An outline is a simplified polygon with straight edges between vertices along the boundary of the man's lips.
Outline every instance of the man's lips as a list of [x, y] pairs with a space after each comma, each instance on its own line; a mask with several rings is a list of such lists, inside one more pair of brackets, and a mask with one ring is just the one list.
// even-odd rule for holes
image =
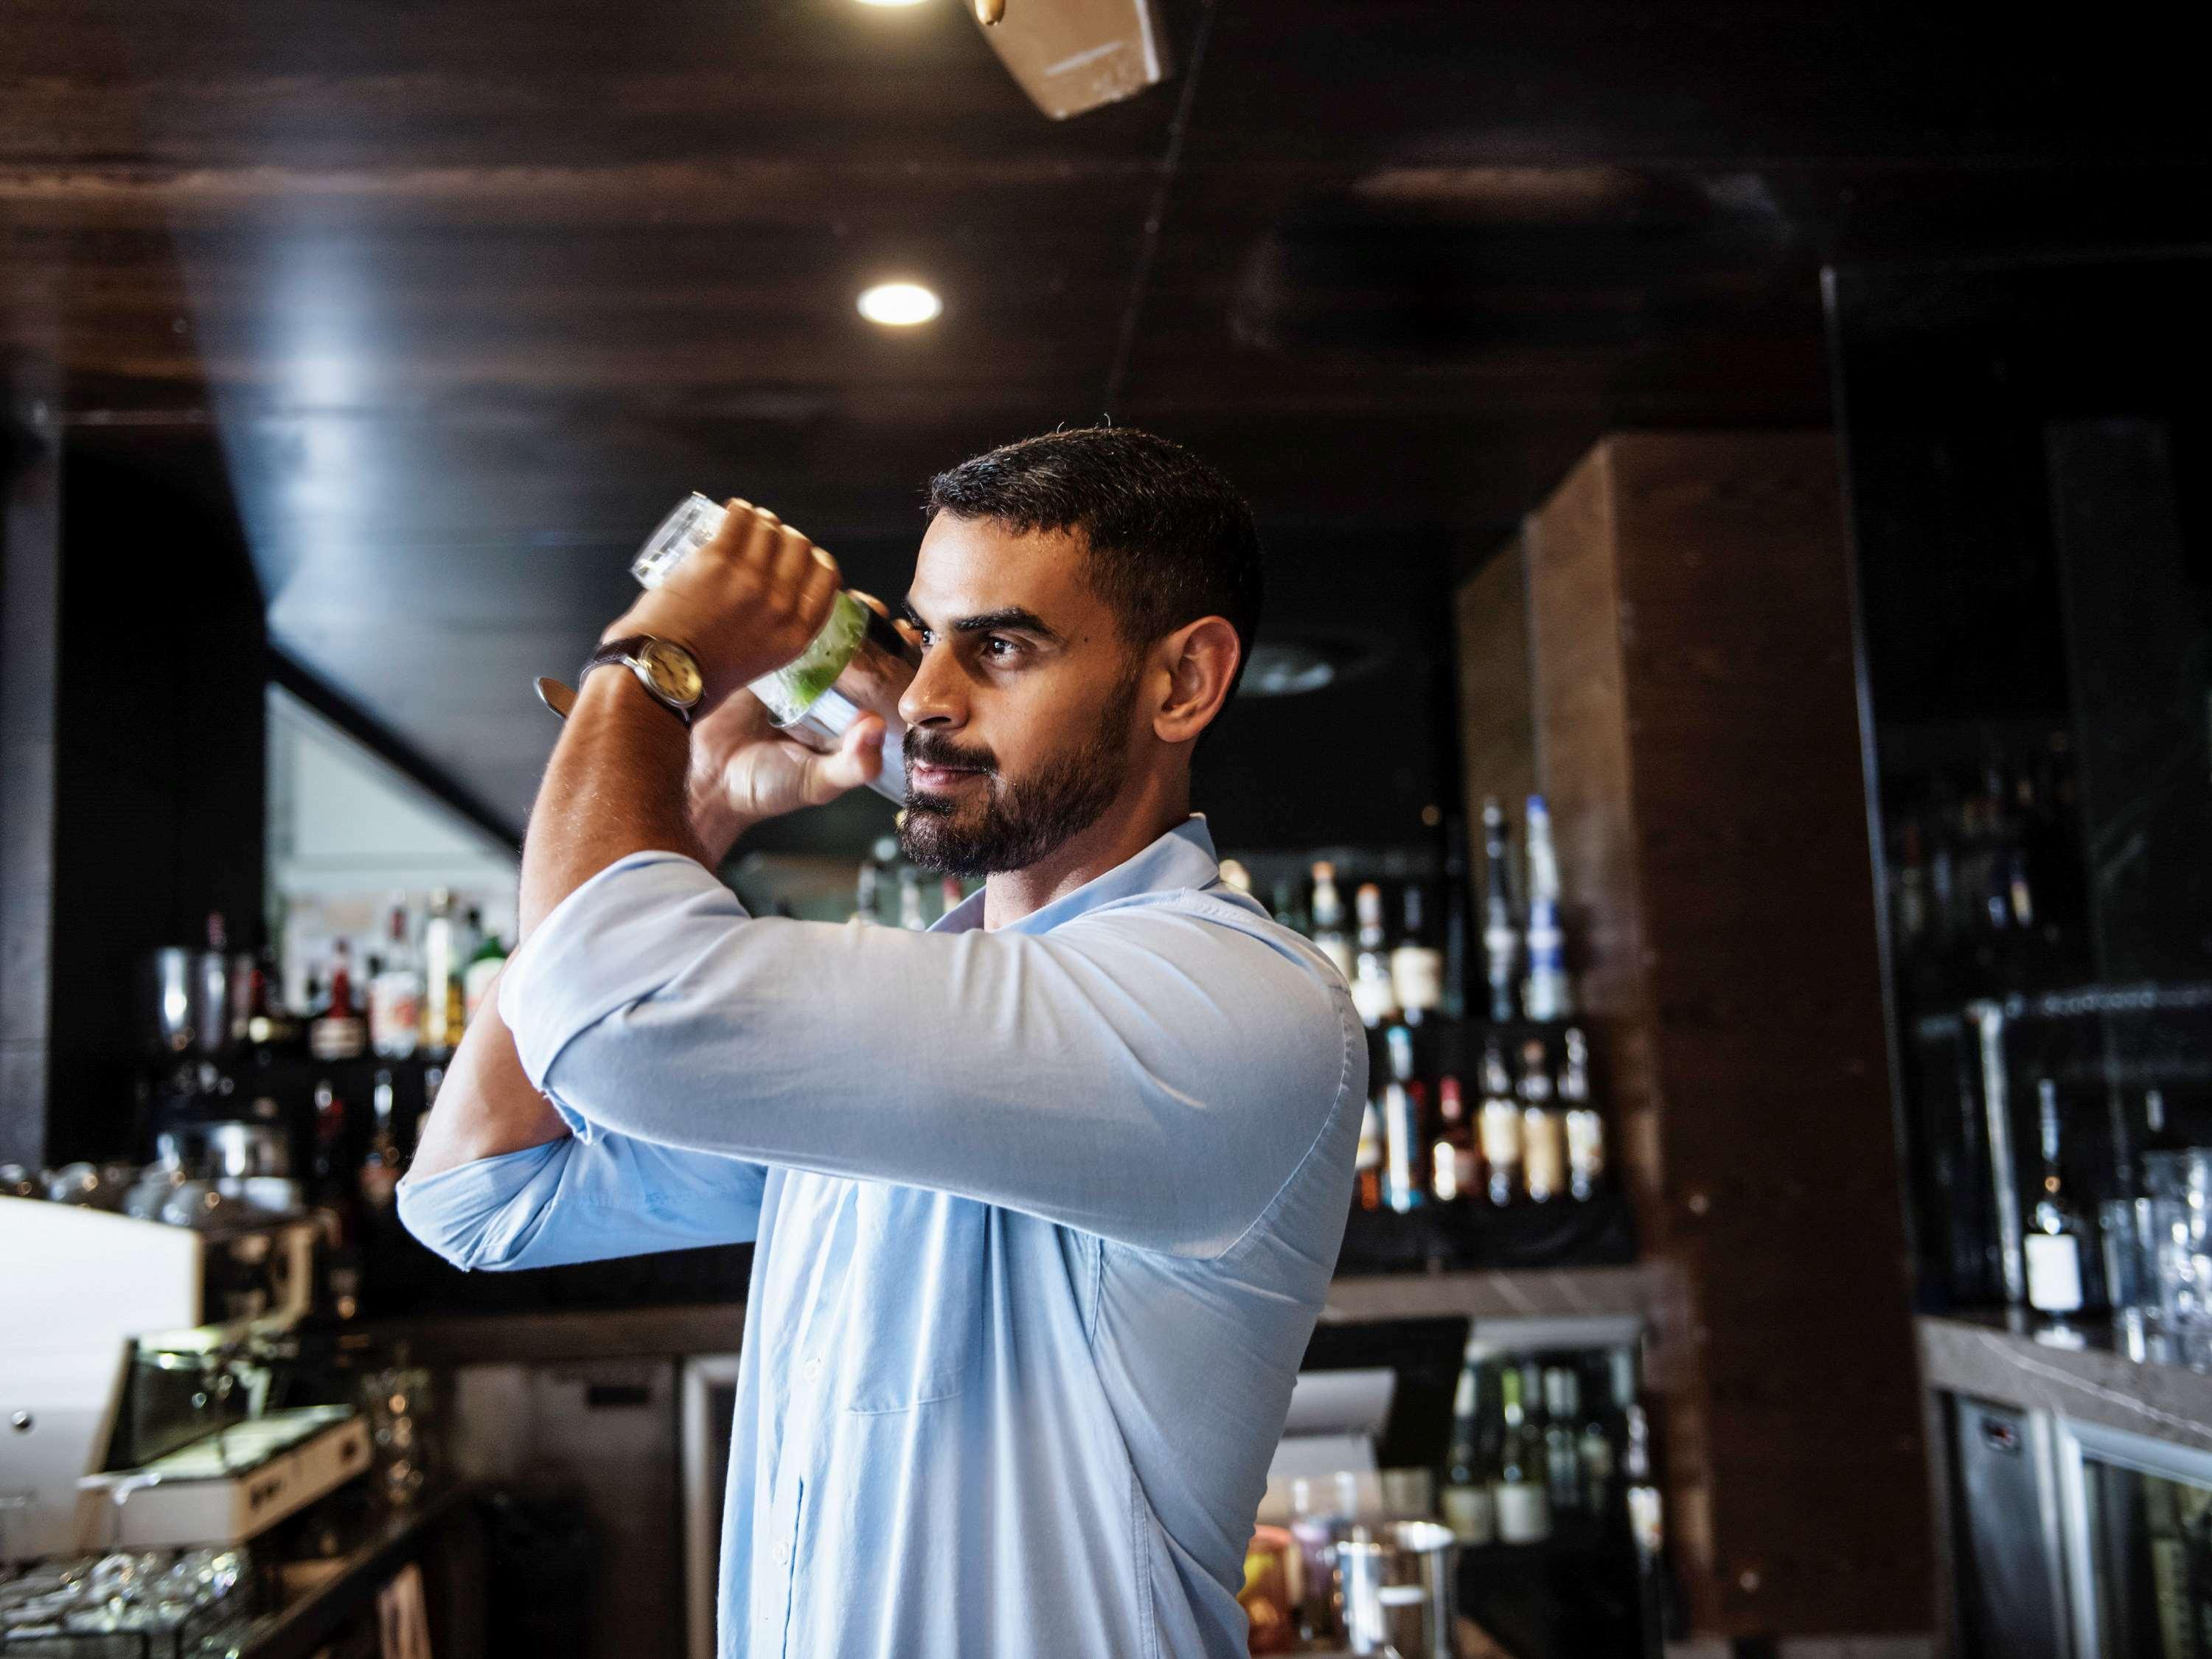
[[934, 766], [916, 762], [910, 769], [909, 781], [915, 787], [926, 789], [940, 789], [948, 788], [965, 781], [983, 776], [981, 772], [971, 769]]

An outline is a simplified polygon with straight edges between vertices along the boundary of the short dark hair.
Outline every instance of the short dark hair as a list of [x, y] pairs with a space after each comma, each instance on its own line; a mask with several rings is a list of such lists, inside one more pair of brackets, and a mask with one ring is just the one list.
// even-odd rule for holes
[[928, 482], [924, 513], [994, 521], [1018, 532], [1079, 532], [1086, 550], [1088, 580], [1115, 613], [1125, 641], [1139, 648], [1201, 617], [1220, 615], [1233, 626], [1241, 650], [1231, 696], [1249, 660], [1263, 599], [1261, 549], [1250, 507], [1219, 472], [1174, 441], [1134, 428], [1105, 427], [1058, 431], [999, 447], [937, 475]]

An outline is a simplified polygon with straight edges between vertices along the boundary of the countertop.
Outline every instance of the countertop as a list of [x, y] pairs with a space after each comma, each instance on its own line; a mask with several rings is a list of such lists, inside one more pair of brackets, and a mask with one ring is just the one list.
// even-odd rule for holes
[[[404, 1342], [411, 1362], [437, 1366], [735, 1352], [739, 1345], [744, 1317], [742, 1302], [725, 1302], [642, 1307], [469, 1315], [435, 1315], [368, 1322], [346, 1334], [346, 1343], [386, 1346]], [[1549, 1333], [1607, 1320], [1627, 1329], [1650, 1318], [1659, 1295], [1659, 1279], [1650, 1268], [1631, 1267], [1347, 1276], [1334, 1282], [1321, 1318], [1338, 1322], [1464, 1315], [1477, 1322], [1478, 1334], [1540, 1346]]]
[[1986, 1315], [1922, 1316], [1917, 1322], [1923, 1376], [1929, 1389], [2033, 1410], [2045, 1410], [2198, 1449], [2212, 1450], [2212, 1373], [2155, 1358], [2156, 1346], [2101, 1320], [2059, 1324], [2000, 1313]]

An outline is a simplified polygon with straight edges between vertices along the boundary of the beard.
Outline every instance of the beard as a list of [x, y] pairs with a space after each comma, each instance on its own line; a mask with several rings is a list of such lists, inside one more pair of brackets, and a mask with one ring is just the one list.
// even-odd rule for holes
[[[904, 750], [908, 779], [906, 809], [900, 816], [898, 836], [903, 857], [922, 869], [969, 878], [1026, 868], [1047, 857], [1100, 818], [1124, 786], [1128, 765], [1127, 740], [1134, 717], [1133, 697], [1138, 676], [1133, 672], [1105, 702], [1091, 729], [1073, 749], [1043, 763], [1024, 776], [1008, 780], [988, 752], [968, 750], [927, 732], [908, 732]], [[959, 797], [916, 796], [912, 769], [918, 764], [972, 769], [983, 775], [986, 793], [980, 809]]]

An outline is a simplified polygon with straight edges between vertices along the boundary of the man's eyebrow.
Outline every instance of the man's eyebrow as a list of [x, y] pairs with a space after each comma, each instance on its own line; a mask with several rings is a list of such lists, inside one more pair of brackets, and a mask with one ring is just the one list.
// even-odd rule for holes
[[[1063, 636], [1034, 612], [1024, 607], [1008, 606], [988, 612], [959, 618], [950, 624], [951, 631], [966, 634], [1005, 630], [1024, 631], [1055, 644], [1063, 642]], [[928, 627], [909, 600], [902, 601], [899, 609], [903, 617], [921, 629]]]

